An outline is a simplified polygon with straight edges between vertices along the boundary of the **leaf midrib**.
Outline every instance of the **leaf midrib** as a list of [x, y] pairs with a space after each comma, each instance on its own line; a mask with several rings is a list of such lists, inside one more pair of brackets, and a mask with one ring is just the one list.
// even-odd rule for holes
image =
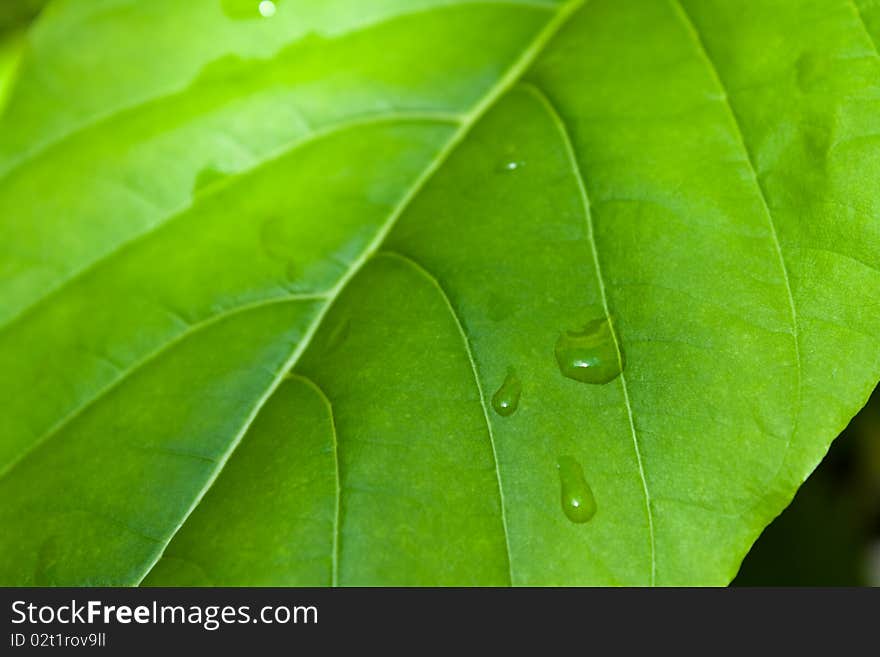
[[[156, 98], [136, 98], [133, 102], [121, 105], [103, 113], [99, 113], [69, 130], [63, 131], [47, 140], [9, 160], [0, 170], [0, 183], [59, 147], [104, 124], [115, 119], [117, 115], [141, 108]], [[365, 29], [372, 28], [402, 17], [412, 17], [448, 8], [447, 4], [441, 3], [409, 12], [402, 12], [388, 15], [375, 22], [368, 21], [351, 27], [343, 32], [331, 35], [335, 38]], [[494, 0], [491, 4], [538, 8], [550, 11], [553, 5], [537, 0]], [[165, 90], [166, 95], [172, 96], [186, 90], [191, 81], [178, 88]], [[483, 3], [487, 0], [460, 0], [460, 5], [477, 5]], [[306, 35], [298, 35], [294, 42], [302, 39]]]
[[[254, 166], [215, 182], [202, 189], [200, 194], [209, 194], [224, 188], [230, 182], [228, 178], [236, 179], [249, 174], [304, 144], [319, 138], [337, 129], [343, 129], [349, 124], [355, 124], [394, 115], [421, 117], [458, 124], [464, 117], [450, 112], [414, 109], [389, 112], [360, 114], [309, 130], [292, 141], [269, 153]], [[122, 242], [84, 265], [64, 274], [63, 278], [42, 293], [40, 297], [15, 311], [13, 315], [0, 320], [0, 334], [22, 320], [69, 285], [124, 249], [159, 229], [175, 217], [186, 213], [192, 205], [169, 209], [167, 217], [149, 226], [145, 230]], [[121, 114], [146, 107], [151, 99], [141, 99], [135, 103], [118, 107], [109, 113], [101, 114], [69, 131], [61, 134], [9, 163], [0, 172], [0, 187], [16, 174], [70, 141], [102, 126]], [[449, 5], [439, 4], [410, 12], [403, 12], [386, 17], [374, 23], [368, 23], [350, 31], [356, 32], [367, 27], [374, 27], [404, 17], [410, 17], [447, 9]], [[497, 0], [489, 4], [536, 8], [550, 12], [553, 7], [545, 2], [525, 0]], [[486, 0], [462, 0], [461, 5], [481, 5]], [[173, 97], [186, 89], [172, 91], [169, 97]]]
[[522, 75], [571, 16], [584, 4], [586, 0], [569, 0], [558, 8], [529, 45], [507, 71], [461, 121], [457, 129], [394, 208], [383, 225], [357, 259], [353, 261], [346, 272], [327, 294], [327, 300], [307, 329], [304, 335], [263, 395], [258, 400], [242, 427], [219, 461], [216, 469], [165, 541], [163, 546], [134, 585], [140, 585], [162, 557], [166, 548], [190, 517], [215, 482], [264, 405], [268, 401], [311, 343], [327, 314], [349, 283], [379, 251], [399, 218], [463, 141], [479, 120]]
[[289, 294], [264, 298], [253, 302], [236, 306], [211, 316], [202, 321], [190, 325], [182, 331], [164, 342], [160, 347], [133, 363], [123, 371], [122, 375], [112, 380], [87, 400], [74, 408], [54, 424], [39, 438], [34, 441], [24, 450], [8, 462], [0, 472], [0, 482], [5, 478], [33, 453], [48, 442], [79, 417], [89, 408], [123, 383], [135, 372], [155, 361], [170, 349], [203, 330], [233, 316], [274, 304], [319, 301], [327, 298], [322, 294]]

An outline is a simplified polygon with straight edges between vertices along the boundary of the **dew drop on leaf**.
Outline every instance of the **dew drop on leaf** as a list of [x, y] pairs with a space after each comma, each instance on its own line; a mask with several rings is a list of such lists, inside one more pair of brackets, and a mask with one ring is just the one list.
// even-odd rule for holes
[[492, 406], [496, 413], [504, 417], [512, 415], [517, 410], [522, 390], [521, 382], [514, 370], [510, 368], [502, 384], [494, 394], [492, 398]]
[[498, 170], [502, 172], [512, 172], [520, 169], [525, 166], [525, 162], [516, 160], [507, 160], [498, 165]]
[[579, 462], [570, 456], [560, 456], [557, 462], [557, 468], [559, 473], [561, 489], [561, 500], [563, 512], [570, 521], [576, 523], [586, 523], [596, 514], [597, 506], [592, 491], [584, 476], [583, 470]]
[[610, 322], [605, 317], [588, 322], [580, 331], [563, 331], [557, 340], [555, 347], [555, 356], [561, 373], [568, 378], [585, 383], [596, 384], [604, 384], [616, 378], [621, 372], [625, 364], [624, 353], [618, 349]]

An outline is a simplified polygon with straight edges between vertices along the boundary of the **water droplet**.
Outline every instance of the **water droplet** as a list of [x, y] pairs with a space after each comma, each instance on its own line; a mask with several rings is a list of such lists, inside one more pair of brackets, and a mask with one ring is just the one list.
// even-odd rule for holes
[[492, 406], [496, 413], [504, 417], [512, 415], [517, 410], [521, 394], [522, 388], [521, 383], [514, 370], [510, 368], [503, 383], [494, 394], [492, 398]]
[[596, 502], [591, 489], [584, 476], [583, 469], [577, 460], [569, 456], [560, 456], [557, 462], [557, 468], [559, 473], [561, 489], [561, 500], [563, 512], [569, 520], [575, 523], [584, 523], [589, 521], [595, 514], [597, 510]]
[[557, 340], [555, 347], [555, 355], [560, 371], [564, 376], [584, 383], [603, 384], [612, 380], [620, 374], [626, 363], [622, 349], [619, 353], [610, 322], [602, 317], [587, 323], [581, 331], [564, 331]]
[[525, 166], [525, 162], [518, 160], [508, 160], [499, 165], [498, 170], [502, 172], [510, 172], [515, 171]]

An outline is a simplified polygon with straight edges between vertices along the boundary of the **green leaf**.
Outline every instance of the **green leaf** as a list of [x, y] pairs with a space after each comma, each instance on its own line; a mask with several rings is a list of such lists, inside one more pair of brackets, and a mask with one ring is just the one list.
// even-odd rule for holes
[[[425, 585], [725, 584], [757, 535], [782, 510], [880, 378], [880, 55], [880, 6], [849, 0], [594, 0], [590, 2], [403, 0], [280, 1], [269, 19], [245, 2], [56, 2], [29, 35], [29, 48], [0, 129], [0, 521], [0, 584]], [[511, 414], [496, 413], [490, 400], [505, 381]], [[584, 363], [601, 366], [597, 377], [582, 376]]]

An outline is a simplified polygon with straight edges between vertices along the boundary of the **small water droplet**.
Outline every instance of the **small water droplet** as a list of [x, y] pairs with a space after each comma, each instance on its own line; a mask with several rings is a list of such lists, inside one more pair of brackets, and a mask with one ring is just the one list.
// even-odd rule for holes
[[588, 322], [581, 331], [564, 331], [557, 340], [555, 347], [555, 355], [560, 371], [564, 376], [584, 383], [603, 384], [612, 380], [620, 374], [625, 364], [623, 351], [619, 352], [611, 324], [605, 317]]
[[498, 170], [502, 172], [512, 172], [520, 169], [525, 166], [525, 162], [518, 160], [507, 160], [499, 165]]
[[492, 398], [492, 406], [496, 413], [504, 417], [512, 415], [517, 410], [521, 394], [522, 388], [520, 381], [514, 370], [510, 368], [503, 383], [494, 394]]
[[557, 462], [557, 468], [559, 473], [561, 489], [561, 500], [563, 512], [569, 520], [575, 523], [585, 523], [592, 519], [597, 510], [596, 502], [592, 491], [584, 476], [583, 469], [577, 460], [569, 456], [560, 456]]

